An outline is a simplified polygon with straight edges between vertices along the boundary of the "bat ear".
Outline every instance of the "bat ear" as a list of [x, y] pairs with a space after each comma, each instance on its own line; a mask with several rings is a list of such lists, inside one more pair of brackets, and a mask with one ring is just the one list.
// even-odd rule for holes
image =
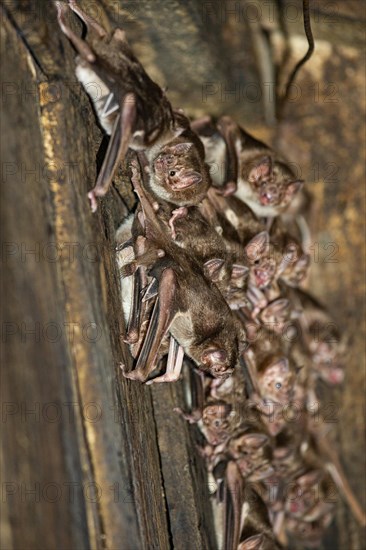
[[249, 242], [245, 247], [245, 252], [249, 260], [253, 263], [269, 252], [270, 237], [268, 231], [263, 231], [252, 238]]
[[220, 273], [225, 263], [225, 260], [217, 258], [213, 258], [205, 262], [203, 267], [204, 269], [204, 273], [206, 277], [214, 282], [219, 280]]
[[292, 199], [299, 190], [303, 187], [304, 181], [302, 180], [299, 180], [291, 182], [287, 185], [286, 192], [286, 196], [287, 200], [292, 200]]
[[290, 306], [289, 300], [285, 299], [279, 299], [268, 305], [262, 312], [261, 315], [261, 319], [269, 319], [273, 318], [277, 319], [286, 319], [289, 312], [289, 304]]
[[181, 181], [185, 188], [192, 185], [196, 185], [202, 182], [202, 176], [199, 172], [193, 171], [188, 171], [183, 173], [179, 178]]
[[193, 143], [189, 142], [183, 142], [185, 143], [180, 143], [170, 146], [169, 149], [170, 152], [175, 155], [179, 155], [187, 153], [193, 146]]
[[250, 537], [240, 543], [237, 550], [260, 550], [264, 538], [264, 534], [259, 534]]
[[322, 473], [318, 470], [313, 470], [309, 472], [308, 472], [297, 479], [297, 483], [301, 486], [304, 487], [309, 486], [307, 487], [312, 486], [320, 481], [322, 477]]
[[248, 176], [248, 181], [252, 183], [258, 182], [270, 176], [272, 172], [272, 160], [270, 156], [266, 156], [262, 158], [255, 166], [250, 169]]
[[308, 254], [303, 254], [299, 259], [297, 263], [297, 266], [300, 268], [307, 268], [310, 264], [310, 255]]
[[276, 363], [272, 366], [274, 366], [278, 367], [282, 374], [283, 373], [288, 373], [290, 370], [289, 362], [287, 358], [285, 357], [281, 357], [280, 359], [276, 361]]
[[269, 437], [265, 434], [258, 433], [254, 433], [252, 434], [248, 434], [248, 435], [244, 437], [245, 443], [252, 447], [256, 449], [258, 449], [263, 446], [269, 442]]
[[239, 264], [233, 264], [232, 268], [231, 277], [234, 279], [239, 279], [249, 272], [249, 268], [246, 266]]
[[299, 247], [296, 242], [291, 242], [286, 245], [286, 246], [284, 254], [281, 260], [280, 268], [281, 267], [285, 268], [288, 265], [294, 263], [299, 257]]

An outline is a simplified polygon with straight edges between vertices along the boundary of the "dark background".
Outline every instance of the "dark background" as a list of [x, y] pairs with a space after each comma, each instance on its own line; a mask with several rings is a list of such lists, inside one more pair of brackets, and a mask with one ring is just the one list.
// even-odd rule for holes
[[[124, 167], [96, 215], [91, 215], [86, 194], [93, 184], [97, 168], [95, 158], [103, 140], [88, 99], [74, 77], [74, 52], [57, 25], [54, 6], [50, 1], [2, 1], [1, 49], [2, 53], [2, 260], [5, 276], [3, 280], [2, 427], [4, 447], [2, 458], [2, 549], [58, 549], [214, 548], [208, 492], [194, 441], [195, 432], [171, 411], [176, 404], [184, 405], [181, 383], [150, 389], [123, 379], [117, 365], [125, 359], [117, 273], [114, 258], [114, 232], [134, 200]], [[276, 123], [272, 81], [277, 74], [281, 90], [290, 69], [307, 48], [302, 26], [301, 4], [298, 0], [217, 2], [165, 0], [106, 1], [79, 3], [92, 15], [107, 24], [125, 27], [131, 45], [157, 83], [166, 87], [174, 105], [186, 109], [190, 116], [230, 114], [257, 137], [267, 140], [298, 166], [314, 199], [310, 218], [313, 246], [313, 264], [308, 286], [329, 308], [348, 341], [345, 387], [334, 392], [321, 387], [325, 417], [352, 487], [365, 508], [364, 370], [364, 206], [365, 202], [364, 139], [365, 94], [363, 29], [365, 24], [365, 4], [362, 0], [311, 1], [316, 52], [299, 76], [281, 123]], [[363, 547], [362, 532], [341, 500], [324, 548], [359, 550]], [[284, 53], [287, 63], [279, 69]], [[75, 30], [82, 30], [75, 18]]]

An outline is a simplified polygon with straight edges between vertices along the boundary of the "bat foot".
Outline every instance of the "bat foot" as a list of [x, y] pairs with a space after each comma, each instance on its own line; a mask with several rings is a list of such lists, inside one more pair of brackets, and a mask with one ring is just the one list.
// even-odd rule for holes
[[200, 420], [202, 415], [199, 413], [194, 414], [186, 413], [179, 407], [174, 407], [173, 411], [179, 414], [185, 420], [191, 424], [195, 424]]
[[127, 367], [123, 362], [119, 363], [119, 366], [122, 371], [124, 377], [128, 379], [135, 380], [139, 380], [137, 381], [143, 382], [146, 380], [146, 376], [140, 371], [136, 369], [132, 371], [128, 372], [126, 372]]
[[180, 373], [177, 374], [173, 373], [164, 373], [166, 374], [157, 377], [153, 379], [146, 382], [146, 385], [150, 385], [156, 383], [164, 383], [175, 382], [179, 379], [180, 375]]
[[136, 369], [134, 371], [128, 372], [123, 371], [123, 373], [124, 377], [131, 380], [140, 381], [141, 383], [145, 382], [147, 376], [140, 371]]

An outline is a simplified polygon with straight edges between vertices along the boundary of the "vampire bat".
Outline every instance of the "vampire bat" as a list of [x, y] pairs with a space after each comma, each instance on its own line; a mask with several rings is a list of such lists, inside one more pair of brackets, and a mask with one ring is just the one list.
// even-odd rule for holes
[[271, 229], [271, 239], [278, 249], [282, 251], [283, 256], [281, 264], [281, 268], [280, 279], [285, 282], [288, 286], [297, 287], [306, 278], [309, 266], [310, 266], [310, 258], [309, 254], [305, 253], [302, 246], [299, 241], [288, 232], [281, 221], [277, 218]]
[[302, 353], [308, 357], [308, 369], [312, 371], [315, 376], [331, 386], [339, 385], [343, 382], [344, 376], [344, 366], [343, 362], [346, 349], [345, 341], [341, 338], [338, 327], [330, 315], [326, 310], [313, 296], [301, 289], [288, 289], [287, 295], [293, 307], [298, 310], [297, 321], [303, 347]]
[[286, 490], [285, 510], [286, 516], [301, 519], [308, 522], [315, 521], [324, 515], [334, 509], [336, 489], [335, 485], [328, 473], [321, 469], [314, 469], [314, 468], [300, 474], [291, 480]]
[[[145, 381], [157, 364], [162, 339], [168, 331], [183, 350], [199, 367], [217, 377], [226, 376], [232, 373], [237, 360], [239, 343], [244, 337], [244, 333], [235, 319], [216, 286], [205, 278], [201, 269], [194, 259], [167, 237], [165, 229], [160, 222], [152, 205], [142, 187], [141, 177], [136, 162], [132, 167], [133, 174], [132, 181], [141, 203], [142, 224], [145, 232], [145, 243], [148, 249], [150, 244], [153, 251], [163, 251], [163, 257], [158, 258], [156, 254], [153, 262], [147, 264], [150, 274], [158, 280], [158, 291], [148, 330], [134, 371], [124, 374], [128, 377]], [[181, 364], [160, 378], [154, 380], [161, 381], [175, 380], [179, 375]], [[154, 255], [150, 253], [143, 256], [151, 259]]]
[[277, 547], [264, 502], [251, 485], [247, 483], [241, 474], [236, 461], [230, 459], [226, 466], [224, 477], [224, 543], [223, 548], [226, 550], [275, 550]]
[[271, 462], [272, 458], [272, 447], [270, 437], [266, 434], [264, 425], [257, 423], [257, 425], [247, 425], [238, 429], [236, 433], [231, 437], [227, 447], [227, 453], [231, 458], [235, 460], [237, 466], [243, 478], [248, 479], [253, 482], [265, 479], [271, 476], [274, 472]]
[[[92, 93], [91, 98], [101, 126], [110, 137], [108, 148], [94, 188], [89, 194], [93, 212], [97, 207], [96, 198], [106, 194], [119, 164], [123, 159], [129, 147], [136, 150], [151, 150], [150, 161], [155, 160], [154, 171], [154, 186], [159, 188], [165, 199], [176, 195], [185, 204], [198, 201], [202, 197], [209, 183], [208, 169], [205, 165], [203, 146], [189, 127], [189, 121], [182, 113], [173, 111], [169, 102], [161, 88], [151, 80], [127, 43], [124, 31], [118, 28], [109, 33], [95, 20], [84, 12], [77, 4], [75, 0], [69, 0], [68, 4], [56, 2], [59, 26], [78, 52], [76, 71], [76, 75], [88, 94], [97, 88], [98, 94]], [[65, 22], [69, 7], [83, 22], [87, 28], [86, 40], [77, 36]], [[169, 165], [171, 154], [174, 160], [171, 167]], [[170, 146], [164, 147], [170, 142]]]
[[294, 518], [286, 518], [285, 528], [289, 536], [295, 540], [300, 542], [310, 548], [318, 548], [320, 545], [325, 532], [333, 520], [333, 514], [330, 511], [314, 521], [303, 521], [302, 519]]
[[[221, 117], [216, 125], [222, 138], [215, 132], [211, 140], [204, 124], [200, 128], [199, 123], [195, 126], [205, 144], [208, 163], [214, 162], [215, 157], [229, 163], [230, 182], [236, 181], [236, 196], [245, 202], [260, 217], [275, 217], [285, 211], [302, 186], [303, 182], [297, 179], [287, 162], [268, 146], [251, 136], [229, 117]], [[226, 183], [225, 178], [228, 170], [221, 170], [221, 182], [218, 176], [215, 182], [222, 186]], [[221, 151], [226, 145], [226, 155]]]
[[262, 327], [256, 336], [255, 340], [251, 342], [249, 347], [245, 352], [245, 357], [256, 380], [260, 397], [264, 404], [275, 404], [285, 406], [289, 404], [293, 396], [294, 387], [296, 380], [296, 369], [291, 358], [286, 356], [283, 351], [281, 340], [274, 334], [267, 331]]

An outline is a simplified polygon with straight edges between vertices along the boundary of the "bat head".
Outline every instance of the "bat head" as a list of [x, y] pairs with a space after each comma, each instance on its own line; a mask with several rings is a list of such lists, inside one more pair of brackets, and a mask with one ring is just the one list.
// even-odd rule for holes
[[230, 421], [233, 413], [231, 405], [223, 401], [217, 401], [206, 406], [203, 410], [202, 417], [203, 427], [206, 438], [210, 444], [215, 446], [221, 444], [228, 438], [230, 430]]
[[295, 517], [302, 518], [307, 514], [307, 512], [316, 506], [320, 497], [320, 483], [323, 477], [323, 472], [319, 470], [312, 470], [299, 476], [292, 482], [288, 488], [285, 509], [288, 515]]
[[277, 358], [270, 358], [270, 360], [261, 365], [258, 374], [258, 381], [260, 392], [264, 402], [279, 404], [284, 406], [288, 405], [292, 398], [295, 379], [294, 374], [290, 367], [288, 359], [285, 356]]
[[310, 263], [310, 256], [304, 253], [300, 244], [294, 241], [289, 242], [287, 245], [279, 266], [280, 276], [282, 280], [292, 287], [297, 287], [306, 277]]
[[232, 374], [233, 370], [232, 362], [230, 360], [230, 356], [226, 350], [224, 349], [212, 346], [205, 349], [201, 356], [201, 362], [204, 369], [210, 372], [214, 377], [219, 378], [225, 378]]
[[263, 309], [260, 315], [260, 319], [262, 323], [270, 329], [279, 334], [281, 334], [286, 324], [289, 320], [291, 311], [290, 310], [290, 302], [286, 299], [280, 298], [270, 303], [267, 307]]
[[207, 405], [203, 410], [202, 417], [202, 421], [205, 426], [213, 430], [220, 431], [226, 429], [229, 425], [228, 418], [232, 411], [232, 406], [223, 401], [218, 401]]
[[200, 153], [194, 143], [190, 142], [182, 142], [174, 140], [161, 149], [153, 163], [152, 178], [151, 187], [157, 196], [175, 204], [184, 205], [191, 205], [198, 204], [204, 197], [210, 184], [210, 180], [207, 166], [201, 158]]
[[263, 231], [251, 239], [245, 247], [245, 253], [250, 265], [249, 277], [254, 286], [260, 289], [267, 287], [273, 280], [277, 272], [278, 265], [272, 244], [270, 242], [270, 237], [267, 231]]
[[252, 481], [256, 481], [268, 477], [273, 474], [274, 470], [270, 463], [272, 455], [272, 449], [269, 437], [265, 434], [253, 432], [249, 433], [240, 434], [230, 440], [229, 447], [229, 451], [231, 455], [236, 461], [241, 474], [245, 477], [250, 476]]
[[340, 341], [338, 330], [334, 322], [327, 323], [316, 321], [310, 325], [309, 330], [310, 336], [309, 347], [312, 359], [312, 368], [323, 381], [330, 385], [337, 385], [342, 383], [344, 379], [344, 368], [341, 361], [342, 351], [342, 345]]
[[241, 178], [249, 183], [253, 196], [258, 204], [265, 206], [278, 207], [283, 210], [288, 206], [296, 194], [301, 188], [304, 182], [296, 180], [295, 176], [288, 166], [284, 162], [274, 160], [270, 155], [263, 156], [259, 154], [249, 162], [242, 163], [241, 168]]
[[332, 513], [327, 513], [315, 521], [303, 521], [297, 518], [289, 517], [286, 518], [286, 529], [293, 537], [302, 541], [309, 547], [314, 548], [319, 546], [323, 537], [324, 532], [331, 522], [333, 518]]

